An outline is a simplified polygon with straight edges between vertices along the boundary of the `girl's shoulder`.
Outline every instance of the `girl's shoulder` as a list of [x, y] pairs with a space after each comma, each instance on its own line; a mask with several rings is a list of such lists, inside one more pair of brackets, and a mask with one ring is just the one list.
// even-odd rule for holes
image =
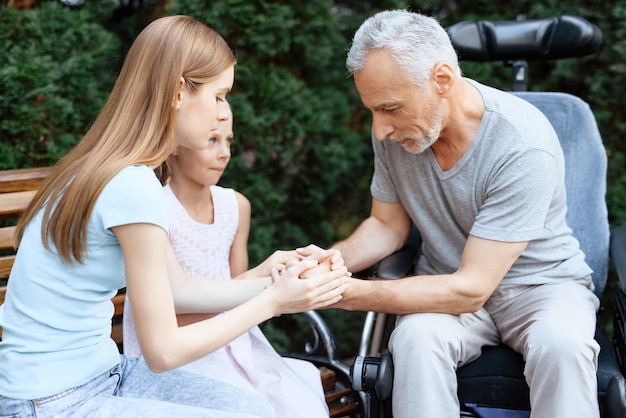
[[251, 210], [251, 204], [248, 198], [240, 192], [236, 191], [233, 190], [238, 206], [240, 209], [240, 211], [244, 210], [248, 212], [248, 214]]
[[213, 185], [211, 188], [211, 192], [214, 200], [219, 199], [228, 199], [236, 203], [239, 208], [250, 208], [250, 203], [248, 198], [242, 193], [231, 188], [226, 188], [221, 186]]

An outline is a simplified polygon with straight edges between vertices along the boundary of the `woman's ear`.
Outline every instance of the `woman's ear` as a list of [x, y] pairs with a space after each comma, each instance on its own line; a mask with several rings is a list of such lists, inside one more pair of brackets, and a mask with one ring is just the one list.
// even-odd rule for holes
[[186, 92], [186, 83], [184, 77], [181, 76], [176, 91], [176, 95], [174, 103], [176, 109], [180, 109], [184, 99]]

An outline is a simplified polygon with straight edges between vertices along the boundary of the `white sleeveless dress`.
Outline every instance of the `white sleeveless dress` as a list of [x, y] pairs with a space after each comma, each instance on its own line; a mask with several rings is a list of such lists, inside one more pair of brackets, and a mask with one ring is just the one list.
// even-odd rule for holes
[[[319, 370], [309, 362], [281, 357], [274, 349], [258, 327], [254, 327], [227, 345], [204, 357], [180, 368], [188, 371], [205, 375], [258, 393], [272, 404], [281, 418], [307, 418], [328, 417], [328, 409], [324, 397]], [[170, 239], [181, 266], [190, 275], [208, 279], [231, 280], [229, 259], [230, 251], [237, 229], [239, 212], [234, 190], [215, 186], [211, 187], [214, 210], [214, 224], [199, 223], [192, 219], [167, 185], [163, 188], [169, 201], [170, 219]], [[124, 354], [129, 357], [136, 357], [141, 355], [134, 327], [134, 321], [127, 296], [124, 314]]]

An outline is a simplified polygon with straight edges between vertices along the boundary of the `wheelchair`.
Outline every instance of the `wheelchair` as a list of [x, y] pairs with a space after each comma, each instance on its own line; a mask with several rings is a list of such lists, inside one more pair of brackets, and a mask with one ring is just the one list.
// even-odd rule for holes
[[[464, 21], [446, 28], [462, 61], [501, 61], [512, 67], [512, 93], [528, 101], [540, 109], [552, 123], [559, 137], [564, 152], [568, 210], [567, 219], [592, 269], [596, 296], [601, 297], [607, 284], [610, 255], [618, 277], [612, 344], [598, 325], [596, 339], [601, 348], [597, 373], [600, 413], [603, 418], [626, 418], [626, 392], [624, 379], [626, 352], [624, 331], [626, 324], [626, 299], [623, 292], [626, 288], [626, 227], [618, 227], [610, 231], [605, 201], [607, 158], [594, 116], [586, 102], [570, 93], [528, 92], [528, 62], [532, 60], [548, 60], [583, 56], [597, 52], [603, 37], [597, 27], [584, 19], [572, 16], [561, 16], [552, 19], [504, 21]], [[457, 370], [458, 392], [462, 417], [530, 417], [529, 389], [523, 374], [524, 361], [521, 355], [505, 345], [484, 348], [481, 357]], [[392, 417], [391, 400], [393, 390], [393, 361], [386, 344], [394, 327], [396, 316], [388, 314], [369, 312], [364, 323], [359, 353], [350, 371], [354, 389], [364, 395], [368, 418]], [[421, 241], [420, 232], [414, 227], [406, 247], [379, 262], [375, 276], [380, 279], [394, 279], [413, 274], [415, 261], [419, 256]]]

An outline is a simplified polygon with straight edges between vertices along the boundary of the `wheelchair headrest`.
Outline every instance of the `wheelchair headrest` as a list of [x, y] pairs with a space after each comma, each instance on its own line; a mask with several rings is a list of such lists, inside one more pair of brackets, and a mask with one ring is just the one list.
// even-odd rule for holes
[[602, 44], [602, 33], [597, 26], [580, 17], [570, 16], [557, 17], [535, 20], [505, 21], [463, 21], [446, 28], [460, 59], [471, 61], [547, 60], [585, 56], [596, 52]]

